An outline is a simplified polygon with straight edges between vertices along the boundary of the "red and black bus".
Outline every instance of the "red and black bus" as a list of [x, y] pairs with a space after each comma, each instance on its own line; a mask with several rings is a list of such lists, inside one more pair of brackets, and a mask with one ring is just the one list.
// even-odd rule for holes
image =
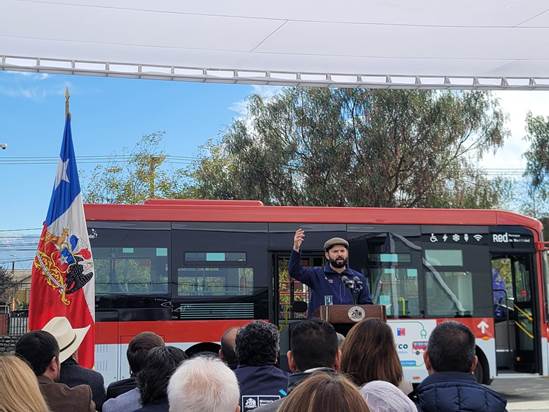
[[442, 320], [454, 319], [467, 325], [477, 337], [478, 379], [485, 382], [498, 375], [515, 371], [548, 376], [547, 255], [540, 221], [514, 213], [494, 210], [412, 209], [266, 206], [257, 201], [151, 200], [141, 205], [86, 205], [85, 210], [94, 258], [96, 275], [96, 369], [104, 375], [107, 382], [127, 377], [129, 373], [125, 353], [128, 341], [137, 333], [147, 330], [158, 332], [169, 343], [191, 352], [216, 351], [223, 331], [233, 325], [242, 325], [254, 319], [270, 320], [284, 328], [289, 321], [306, 316], [294, 310], [296, 301], [308, 301], [307, 287], [288, 278], [287, 265], [295, 231], [299, 226], [307, 232], [302, 255], [303, 265], [323, 265], [323, 241], [332, 236], [345, 237], [350, 243], [350, 266], [366, 274], [374, 302], [385, 305], [406, 377], [413, 382], [420, 382], [426, 375], [422, 357], [430, 331]]

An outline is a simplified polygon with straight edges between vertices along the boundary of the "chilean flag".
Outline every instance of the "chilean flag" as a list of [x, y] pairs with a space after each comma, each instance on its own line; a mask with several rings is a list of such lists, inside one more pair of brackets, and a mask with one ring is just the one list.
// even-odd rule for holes
[[87, 230], [71, 132], [70, 113], [67, 113], [62, 144], [53, 191], [48, 211], [39, 242], [36, 256], [33, 263], [29, 311], [29, 330], [41, 329], [52, 317], [61, 316], [68, 318], [73, 328], [91, 326], [78, 351], [78, 361], [80, 365], [90, 368], [94, 366], [94, 349], [95, 287], [92, 255]]

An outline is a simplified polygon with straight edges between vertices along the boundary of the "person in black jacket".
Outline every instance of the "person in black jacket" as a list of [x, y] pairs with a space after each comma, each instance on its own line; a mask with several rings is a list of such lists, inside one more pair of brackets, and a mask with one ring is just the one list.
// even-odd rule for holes
[[279, 334], [277, 328], [272, 324], [261, 321], [256, 321], [249, 324], [238, 332], [236, 339], [236, 352], [239, 365], [234, 371], [240, 387], [240, 402], [242, 412], [247, 412], [279, 399], [286, 393], [288, 382], [288, 374], [276, 366], [279, 349]]
[[475, 337], [467, 327], [457, 322], [444, 322], [434, 329], [429, 339], [427, 350], [424, 354], [424, 359], [429, 375], [419, 386], [413, 396], [420, 412], [456, 412], [460, 411], [479, 412], [505, 412], [507, 401], [498, 393], [478, 383], [473, 374], [478, 362], [475, 352]]
[[97, 411], [100, 411], [105, 398], [104, 378], [100, 373], [90, 369], [81, 367], [77, 362], [74, 356], [74, 354], [61, 364], [61, 368], [59, 382], [63, 383], [70, 387], [74, 387], [78, 385], [86, 384], [89, 385], [92, 391], [93, 400], [95, 403]]
[[[305, 320], [291, 326], [290, 343], [290, 349], [287, 353], [289, 369], [292, 371], [288, 379], [288, 394], [299, 384], [307, 379], [315, 373], [321, 371], [332, 374], [338, 373], [340, 366], [341, 353], [338, 347], [338, 338], [334, 327], [330, 324], [321, 320]], [[285, 397], [269, 404], [257, 408], [254, 412], [276, 412], [284, 401]]]
[[108, 386], [107, 391], [106, 399], [116, 398], [116, 397], [137, 387], [136, 375], [143, 369], [148, 352], [155, 347], [164, 346], [164, 341], [160, 336], [152, 332], [142, 332], [133, 337], [133, 339], [129, 342], [126, 354], [130, 370], [130, 378], [120, 380], [112, 383]]

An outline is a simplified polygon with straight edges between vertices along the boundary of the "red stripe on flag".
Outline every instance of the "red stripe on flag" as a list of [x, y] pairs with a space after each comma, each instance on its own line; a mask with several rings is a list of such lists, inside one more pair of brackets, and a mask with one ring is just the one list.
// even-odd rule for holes
[[69, 320], [73, 328], [80, 328], [92, 325], [78, 351], [78, 363], [85, 367], [92, 368], [94, 363], [94, 323], [82, 288], [71, 294], [64, 294], [64, 284], [66, 277], [66, 265], [62, 261], [59, 251], [55, 246], [55, 239], [48, 238], [47, 228], [44, 224], [38, 247], [37, 254], [33, 263], [29, 308], [29, 330], [40, 330], [52, 317], [63, 316]]

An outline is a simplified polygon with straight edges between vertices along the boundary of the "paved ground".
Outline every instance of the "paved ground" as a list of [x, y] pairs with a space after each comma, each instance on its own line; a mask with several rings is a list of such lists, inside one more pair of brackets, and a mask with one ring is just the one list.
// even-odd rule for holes
[[491, 388], [503, 394], [508, 399], [508, 411], [515, 411], [544, 412], [549, 412], [549, 378], [545, 377], [517, 376], [518, 377], [508, 378], [497, 378], [491, 383]]

